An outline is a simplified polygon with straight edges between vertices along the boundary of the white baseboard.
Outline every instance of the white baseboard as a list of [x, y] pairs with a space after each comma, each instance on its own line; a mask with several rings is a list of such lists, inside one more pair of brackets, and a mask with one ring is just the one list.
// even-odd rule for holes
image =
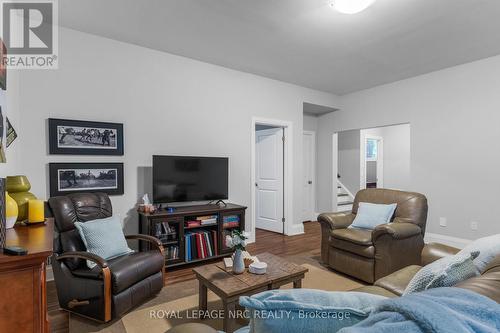
[[424, 239], [426, 243], [434, 242], [441, 243], [446, 245], [455, 247], [460, 249], [472, 242], [471, 240], [454, 237], [440, 234], [430, 233], [426, 233]]
[[300, 224], [293, 224], [290, 228], [290, 229], [287, 234], [289, 236], [297, 235], [305, 233], [304, 232], [304, 228], [303, 223], [298, 223]]

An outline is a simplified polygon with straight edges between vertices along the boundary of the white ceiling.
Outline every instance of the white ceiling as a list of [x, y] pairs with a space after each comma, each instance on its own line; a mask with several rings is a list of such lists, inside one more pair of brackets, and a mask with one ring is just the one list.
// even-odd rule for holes
[[325, 0], [65, 0], [59, 2], [60, 24], [78, 30], [219, 65], [337, 94], [343, 94], [500, 54], [500, 0], [379, 0], [364, 12], [354, 15], [339, 14], [329, 8]]

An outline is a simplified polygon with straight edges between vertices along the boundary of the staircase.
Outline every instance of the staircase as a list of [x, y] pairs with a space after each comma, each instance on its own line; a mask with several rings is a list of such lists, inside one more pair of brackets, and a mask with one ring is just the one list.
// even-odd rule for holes
[[338, 180], [337, 183], [337, 210], [338, 212], [351, 211], [353, 203], [354, 197], [344, 185]]

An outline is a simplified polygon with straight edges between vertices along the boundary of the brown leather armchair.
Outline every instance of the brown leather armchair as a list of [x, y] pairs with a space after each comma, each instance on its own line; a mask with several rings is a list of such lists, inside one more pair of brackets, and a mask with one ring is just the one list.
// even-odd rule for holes
[[[384, 189], [367, 189], [357, 192], [354, 202], [352, 212], [332, 213], [326, 213], [319, 215], [318, 220], [321, 225], [322, 232], [321, 247], [321, 258], [323, 263], [338, 271], [357, 278], [366, 282], [371, 283], [400, 269], [407, 266], [421, 264], [421, 253], [424, 246], [424, 238], [428, 207], [426, 197], [418, 193]], [[383, 204], [398, 203], [391, 223], [377, 226], [374, 230], [348, 228], [354, 220], [360, 202]]]
[[[162, 289], [164, 282], [164, 257], [162, 243], [156, 238], [146, 235], [128, 235], [125, 239], [135, 239], [151, 243], [153, 250], [133, 253], [108, 260], [87, 252], [74, 223], [109, 217], [113, 214], [109, 197], [102, 193], [76, 193], [71, 195], [50, 198], [48, 203], [55, 220], [56, 236], [54, 240], [54, 254], [52, 264], [60, 306], [64, 309], [95, 320], [106, 322], [118, 317], [157, 293]], [[98, 265], [92, 269], [86, 266], [86, 259], [94, 262]]]

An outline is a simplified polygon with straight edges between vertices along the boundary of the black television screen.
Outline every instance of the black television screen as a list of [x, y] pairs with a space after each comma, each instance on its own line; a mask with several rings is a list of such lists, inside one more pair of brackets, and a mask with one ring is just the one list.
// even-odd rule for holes
[[228, 199], [228, 158], [210, 157], [157, 156], [156, 154], [153, 158], [153, 202], [158, 203], [185, 202], [211, 200]]

